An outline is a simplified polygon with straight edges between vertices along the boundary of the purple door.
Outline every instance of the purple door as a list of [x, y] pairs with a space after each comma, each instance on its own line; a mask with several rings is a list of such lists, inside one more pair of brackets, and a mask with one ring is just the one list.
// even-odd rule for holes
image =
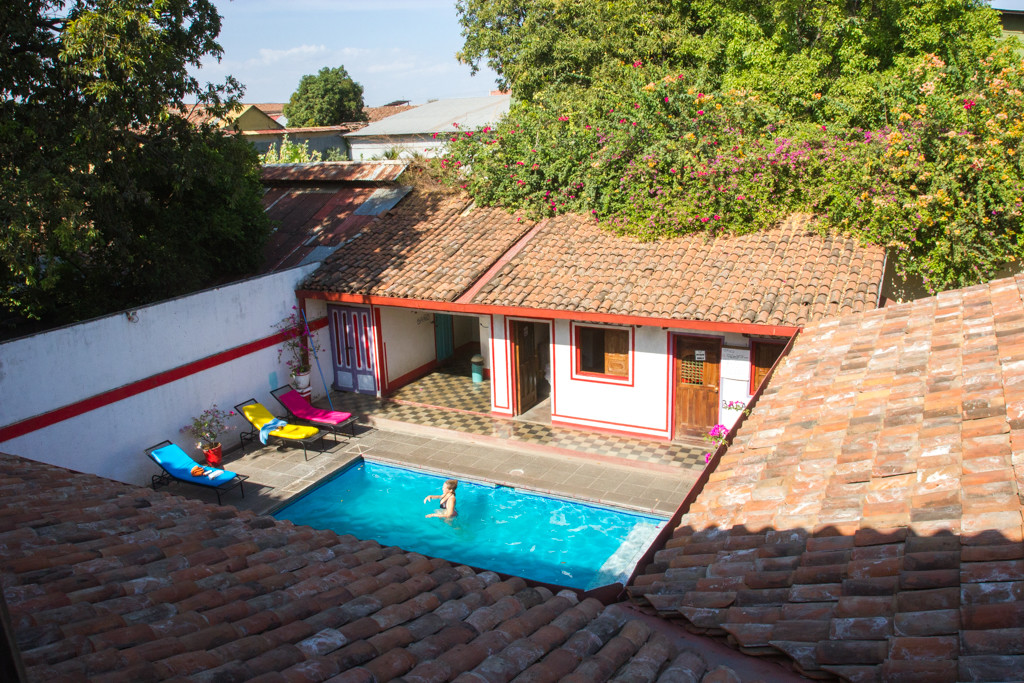
[[334, 387], [339, 390], [370, 394], [377, 394], [377, 385], [375, 375], [371, 310], [367, 308], [342, 306], [330, 306], [330, 321], [333, 345]]

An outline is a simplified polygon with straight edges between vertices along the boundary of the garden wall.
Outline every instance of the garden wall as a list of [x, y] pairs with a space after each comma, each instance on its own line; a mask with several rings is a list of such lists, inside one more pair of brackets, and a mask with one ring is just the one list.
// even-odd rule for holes
[[[197, 445], [179, 429], [213, 403], [227, 410], [253, 396], [278, 413], [269, 392], [289, 380], [284, 362], [278, 360], [279, 337], [274, 326], [296, 306], [295, 286], [317, 266], [307, 265], [84, 322], [0, 344], [0, 451], [130, 483], [147, 484], [156, 467], [143, 453], [145, 448], [168, 438], [198, 457]], [[223, 440], [226, 450], [235, 447], [243, 420], [236, 416]], [[330, 365], [327, 327], [317, 330], [322, 349], [321, 363]], [[325, 307], [313, 305], [308, 314], [312, 325], [325, 316]], [[312, 385], [315, 398], [326, 393], [314, 366]]]

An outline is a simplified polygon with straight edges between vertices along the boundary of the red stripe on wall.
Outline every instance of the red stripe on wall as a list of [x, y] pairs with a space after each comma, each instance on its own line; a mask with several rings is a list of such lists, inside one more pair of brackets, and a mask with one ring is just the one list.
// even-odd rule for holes
[[[282, 342], [284, 338], [283, 332], [272, 335], [145, 378], [62, 407], [0, 428], [0, 442], [16, 438], [117, 402], [251, 354]], [[310, 330], [319, 330], [327, 325], [327, 318], [322, 318], [309, 323]]]

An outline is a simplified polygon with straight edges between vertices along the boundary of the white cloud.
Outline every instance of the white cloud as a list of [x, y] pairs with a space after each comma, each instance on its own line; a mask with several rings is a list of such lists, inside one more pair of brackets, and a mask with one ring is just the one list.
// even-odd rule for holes
[[308, 59], [317, 55], [322, 54], [328, 51], [326, 46], [322, 45], [301, 45], [301, 46], [285, 49], [278, 49], [260, 48], [258, 51], [259, 58], [254, 61], [262, 65], [270, 65], [285, 61], [292, 61], [296, 59]]

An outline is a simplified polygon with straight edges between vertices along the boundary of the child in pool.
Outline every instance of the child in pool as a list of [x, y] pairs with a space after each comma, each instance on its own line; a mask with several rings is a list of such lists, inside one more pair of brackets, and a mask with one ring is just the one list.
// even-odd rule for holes
[[456, 496], [455, 492], [458, 484], [458, 480], [450, 479], [445, 482], [443, 486], [443, 493], [440, 495], [429, 495], [425, 497], [423, 502], [426, 503], [433, 499], [439, 499], [439, 510], [424, 516], [428, 517], [432, 517], [453, 518], [457, 513], [455, 508], [456, 502]]

